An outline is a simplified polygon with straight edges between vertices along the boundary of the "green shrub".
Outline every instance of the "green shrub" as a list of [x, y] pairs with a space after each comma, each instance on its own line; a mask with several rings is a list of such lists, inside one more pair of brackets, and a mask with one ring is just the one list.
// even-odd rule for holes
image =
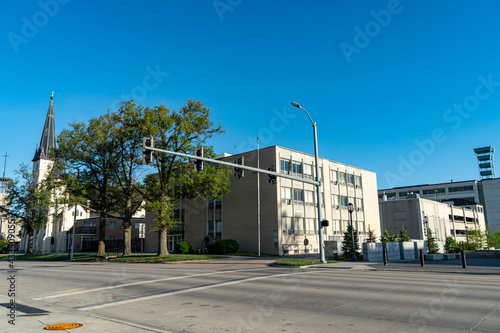
[[446, 238], [446, 243], [445, 241], [444, 249], [446, 253], [451, 253], [460, 252], [458, 251], [457, 250], [457, 244], [455, 240], [451, 237], [450, 236]]
[[208, 252], [212, 254], [222, 254], [235, 253], [239, 252], [239, 244], [237, 241], [230, 239], [219, 239], [212, 243], [207, 245]]
[[174, 248], [174, 253], [177, 254], [188, 254], [192, 253], [192, 247], [189, 242], [185, 241], [184, 241], [177, 243]]

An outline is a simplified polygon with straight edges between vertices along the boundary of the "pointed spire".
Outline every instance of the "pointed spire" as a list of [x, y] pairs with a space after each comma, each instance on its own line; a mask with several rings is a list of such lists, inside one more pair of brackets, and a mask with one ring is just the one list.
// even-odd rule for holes
[[48, 159], [50, 158], [49, 153], [51, 148], [56, 148], [56, 142], [55, 121], [53, 105], [53, 91], [50, 99], [50, 103], [46, 118], [45, 123], [43, 130], [42, 135], [38, 149], [36, 149], [34, 157], [32, 162], [39, 160], [40, 158], [44, 158]]

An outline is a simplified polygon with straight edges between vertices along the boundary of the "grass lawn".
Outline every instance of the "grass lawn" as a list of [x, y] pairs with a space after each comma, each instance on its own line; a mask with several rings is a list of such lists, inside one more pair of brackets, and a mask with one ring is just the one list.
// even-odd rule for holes
[[[130, 256], [122, 257], [124, 256], [115, 257], [115, 254], [107, 254], [104, 256], [109, 258], [101, 261], [114, 262], [169, 262], [178, 261], [201, 260], [205, 260], [221, 258], [223, 257], [219, 256], [191, 254], [171, 254], [159, 257], [155, 254], [143, 254], [142, 260], [140, 254], [134, 254]], [[19, 254], [15, 254], [15, 260], [46, 261], [69, 261], [71, 256], [65, 253], [60, 254], [33, 254], [29, 255]], [[98, 259], [95, 253], [91, 254], [85, 254], [75, 253], [73, 261], [95, 261]], [[8, 255], [6, 254], [0, 255], [0, 260], [8, 260]]]
[[[319, 260], [305, 259], [280, 259], [275, 262], [276, 265], [298, 266], [300, 266], [317, 265], [322, 264]], [[338, 263], [338, 261], [328, 260], [327, 263]]]

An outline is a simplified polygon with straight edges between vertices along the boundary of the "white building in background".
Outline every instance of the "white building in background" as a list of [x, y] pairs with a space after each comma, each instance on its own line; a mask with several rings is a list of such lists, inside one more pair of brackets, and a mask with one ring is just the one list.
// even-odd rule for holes
[[477, 207], [482, 210], [484, 206], [484, 213], [486, 224], [489, 225], [492, 231], [500, 230], [500, 178], [493, 179], [483, 179], [479, 181], [474, 180], [434, 184], [430, 184], [400, 187], [389, 189], [382, 189], [378, 191], [379, 201], [383, 201], [384, 193], [387, 198], [387, 201], [404, 199], [417, 193], [421, 198], [451, 204], [451, 205], [473, 209]]
[[468, 208], [455, 206], [450, 204], [420, 198], [418, 194], [414, 194], [398, 200], [379, 201], [380, 214], [382, 230], [386, 229], [390, 235], [399, 234], [400, 229], [403, 227], [407, 230], [408, 236], [412, 239], [426, 239], [428, 229], [432, 230], [433, 235], [437, 241], [444, 242], [447, 237], [452, 237], [458, 242], [467, 240], [467, 231], [480, 230], [484, 232], [486, 228], [484, 212], [482, 205], [470, 205]]
[[[54, 253], [67, 252], [70, 244], [70, 236], [67, 231], [73, 226], [76, 211], [76, 218], [81, 219], [88, 218], [90, 214], [88, 210], [79, 206], [69, 205], [71, 206], [50, 207], [48, 221], [45, 227], [34, 232], [33, 249], [33, 253]], [[40, 142], [33, 159], [33, 170], [36, 175], [38, 183], [43, 180], [51, 169], [53, 162], [49, 155], [50, 149], [56, 147], [56, 140], [55, 123], [53, 103], [53, 96], [52, 94]], [[19, 252], [26, 251], [28, 243], [28, 234], [23, 234], [21, 240]]]

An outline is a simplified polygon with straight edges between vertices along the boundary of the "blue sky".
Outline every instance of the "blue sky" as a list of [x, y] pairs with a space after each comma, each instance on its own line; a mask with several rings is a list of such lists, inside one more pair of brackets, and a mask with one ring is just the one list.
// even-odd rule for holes
[[261, 147], [278, 145], [313, 154], [312, 127], [306, 115], [289, 104], [293, 101], [300, 103], [318, 124], [319, 153], [323, 157], [376, 172], [379, 188], [463, 180], [479, 179], [473, 148], [488, 145], [500, 147], [500, 42], [498, 38], [500, 1], [426, 1], [422, 0], [380, 1], [262, 1], [258, 0], [140, 1], [47, 0], [31, 1], [3, 0], [0, 4], [1, 19], [0, 50], [2, 55], [0, 89], [0, 154], [8, 153], [6, 176], [11, 178], [21, 162], [30, 162], [39, 141], [50, 98], [53, 90], [57, 132], [73, 121], [85, 121], [116, 107], [117, 101], [134, 97], [139, 104], [152, 106], [162, 104], [177, 109], [190, 98], [200, 100], [211, 109], [213, 122], [220, 122], [227, 132], [211, 141], [218, 153], [240, 152], [256, 148], [256, 137], [261, 136]]

